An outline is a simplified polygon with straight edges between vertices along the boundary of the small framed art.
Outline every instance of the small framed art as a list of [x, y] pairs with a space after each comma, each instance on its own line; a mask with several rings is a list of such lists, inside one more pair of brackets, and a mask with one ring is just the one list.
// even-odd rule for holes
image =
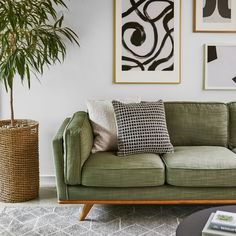
[[225, 33], [229, 32], [230, 33], [236, 32], [236, 1], [234, 0], [194, 0], [194, 32], [220, 32]]
[[181, 71], [181, 0], [163, 0], [159, 1], [147, 0], [114, 0], [115, 10], [115, 76], [114, 83], [155, 83], [166, 84], [171, 83], [175, 84], [180, 83]]
[[205, 89], [218, 90], [236, 90], [236, 44], [234, 45], [226, 44], [222, 45], [214, 44], [207, 44], [209, 45], [205, 45]]

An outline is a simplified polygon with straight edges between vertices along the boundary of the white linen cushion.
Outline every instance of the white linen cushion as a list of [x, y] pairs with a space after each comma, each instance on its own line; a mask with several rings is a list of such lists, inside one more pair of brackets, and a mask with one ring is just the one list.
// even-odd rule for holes
[[[92, 154], [100, 151], [116, 151], [118, 147], [117, 144], [117, 130], [115, 116], [113, 106], [111, 101], [107, 100], [88, 100], [87, 103], [87, 107], [94, 135], [94, 142], [92, 150]], [[132, 98], [134, 99], [120, 100], [124, 103], [140, 103], [142, 99], [138, 98]]]

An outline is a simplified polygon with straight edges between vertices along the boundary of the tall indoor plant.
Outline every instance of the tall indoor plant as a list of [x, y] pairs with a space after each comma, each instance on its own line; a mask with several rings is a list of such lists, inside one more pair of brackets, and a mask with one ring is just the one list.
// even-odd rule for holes
[[[10, 101], [11, 119], [0, 122], [0, 200], [5, 201], [21, 201], [28, 200], [37, 196], [38, 192], [38, 126], [37, 122], [26, 120], [16, 120], [14, 114], [13, 91], [14, 80], [20, 78], [22, 82], [26, 81], [30, 89], [31, 79], [32, 75], [43, 74], [45, 66], [50, 66], [58, 62], [62, 62], [66, 54], [66, 46], [65, 41], [74, 42], [78, 45], [78, 37], [74, 31], [67, 27], [63, 26], [64, 19], [63, 15], [58, 16], [56, 9], [62, 8], [68, 8], [63, 0], [0, 0], [0, 79], [3, 83], [7, 92], [9, 93]], [[30, 193], [27, 193], [28, 189], [34, 190]]]

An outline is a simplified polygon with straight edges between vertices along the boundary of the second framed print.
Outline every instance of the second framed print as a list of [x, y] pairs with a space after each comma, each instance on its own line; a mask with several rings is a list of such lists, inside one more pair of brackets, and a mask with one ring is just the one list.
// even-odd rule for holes
[[216, 90], [236, 90], [236, 43], [235, 45], [227, 44], [207, 44], [209, 45], [205, 45], [205, 89]]
[[236, 32], [236, 0], [194, 0], [194, 31], [197, 32], [220, 32], [224, 33], [231, 32]]
[[175, 83], [180, 83], [181, 71], [181, 0], [163, 0], [159, 1], [149, 0], [115, 0], [115, 57], [115, 83], [158, 83], [162, 84]]

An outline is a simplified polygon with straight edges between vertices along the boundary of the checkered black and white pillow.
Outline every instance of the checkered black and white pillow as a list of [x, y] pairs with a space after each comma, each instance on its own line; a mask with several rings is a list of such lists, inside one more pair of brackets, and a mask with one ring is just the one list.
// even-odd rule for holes
[[116, 117], [117, 128], [118, 132], [118, 149], [117, 156], [124, 156], [139, 153], [156, 153], [161, 154], [166, 153], [170, 153], [174, 151], [174, 149], [170, 141], [166, 123], [165, 113], [163, 101], [159, 100], [161, 101], [155, 102], [135, 103], [125, 104], [118, 101], [112, 101]]

